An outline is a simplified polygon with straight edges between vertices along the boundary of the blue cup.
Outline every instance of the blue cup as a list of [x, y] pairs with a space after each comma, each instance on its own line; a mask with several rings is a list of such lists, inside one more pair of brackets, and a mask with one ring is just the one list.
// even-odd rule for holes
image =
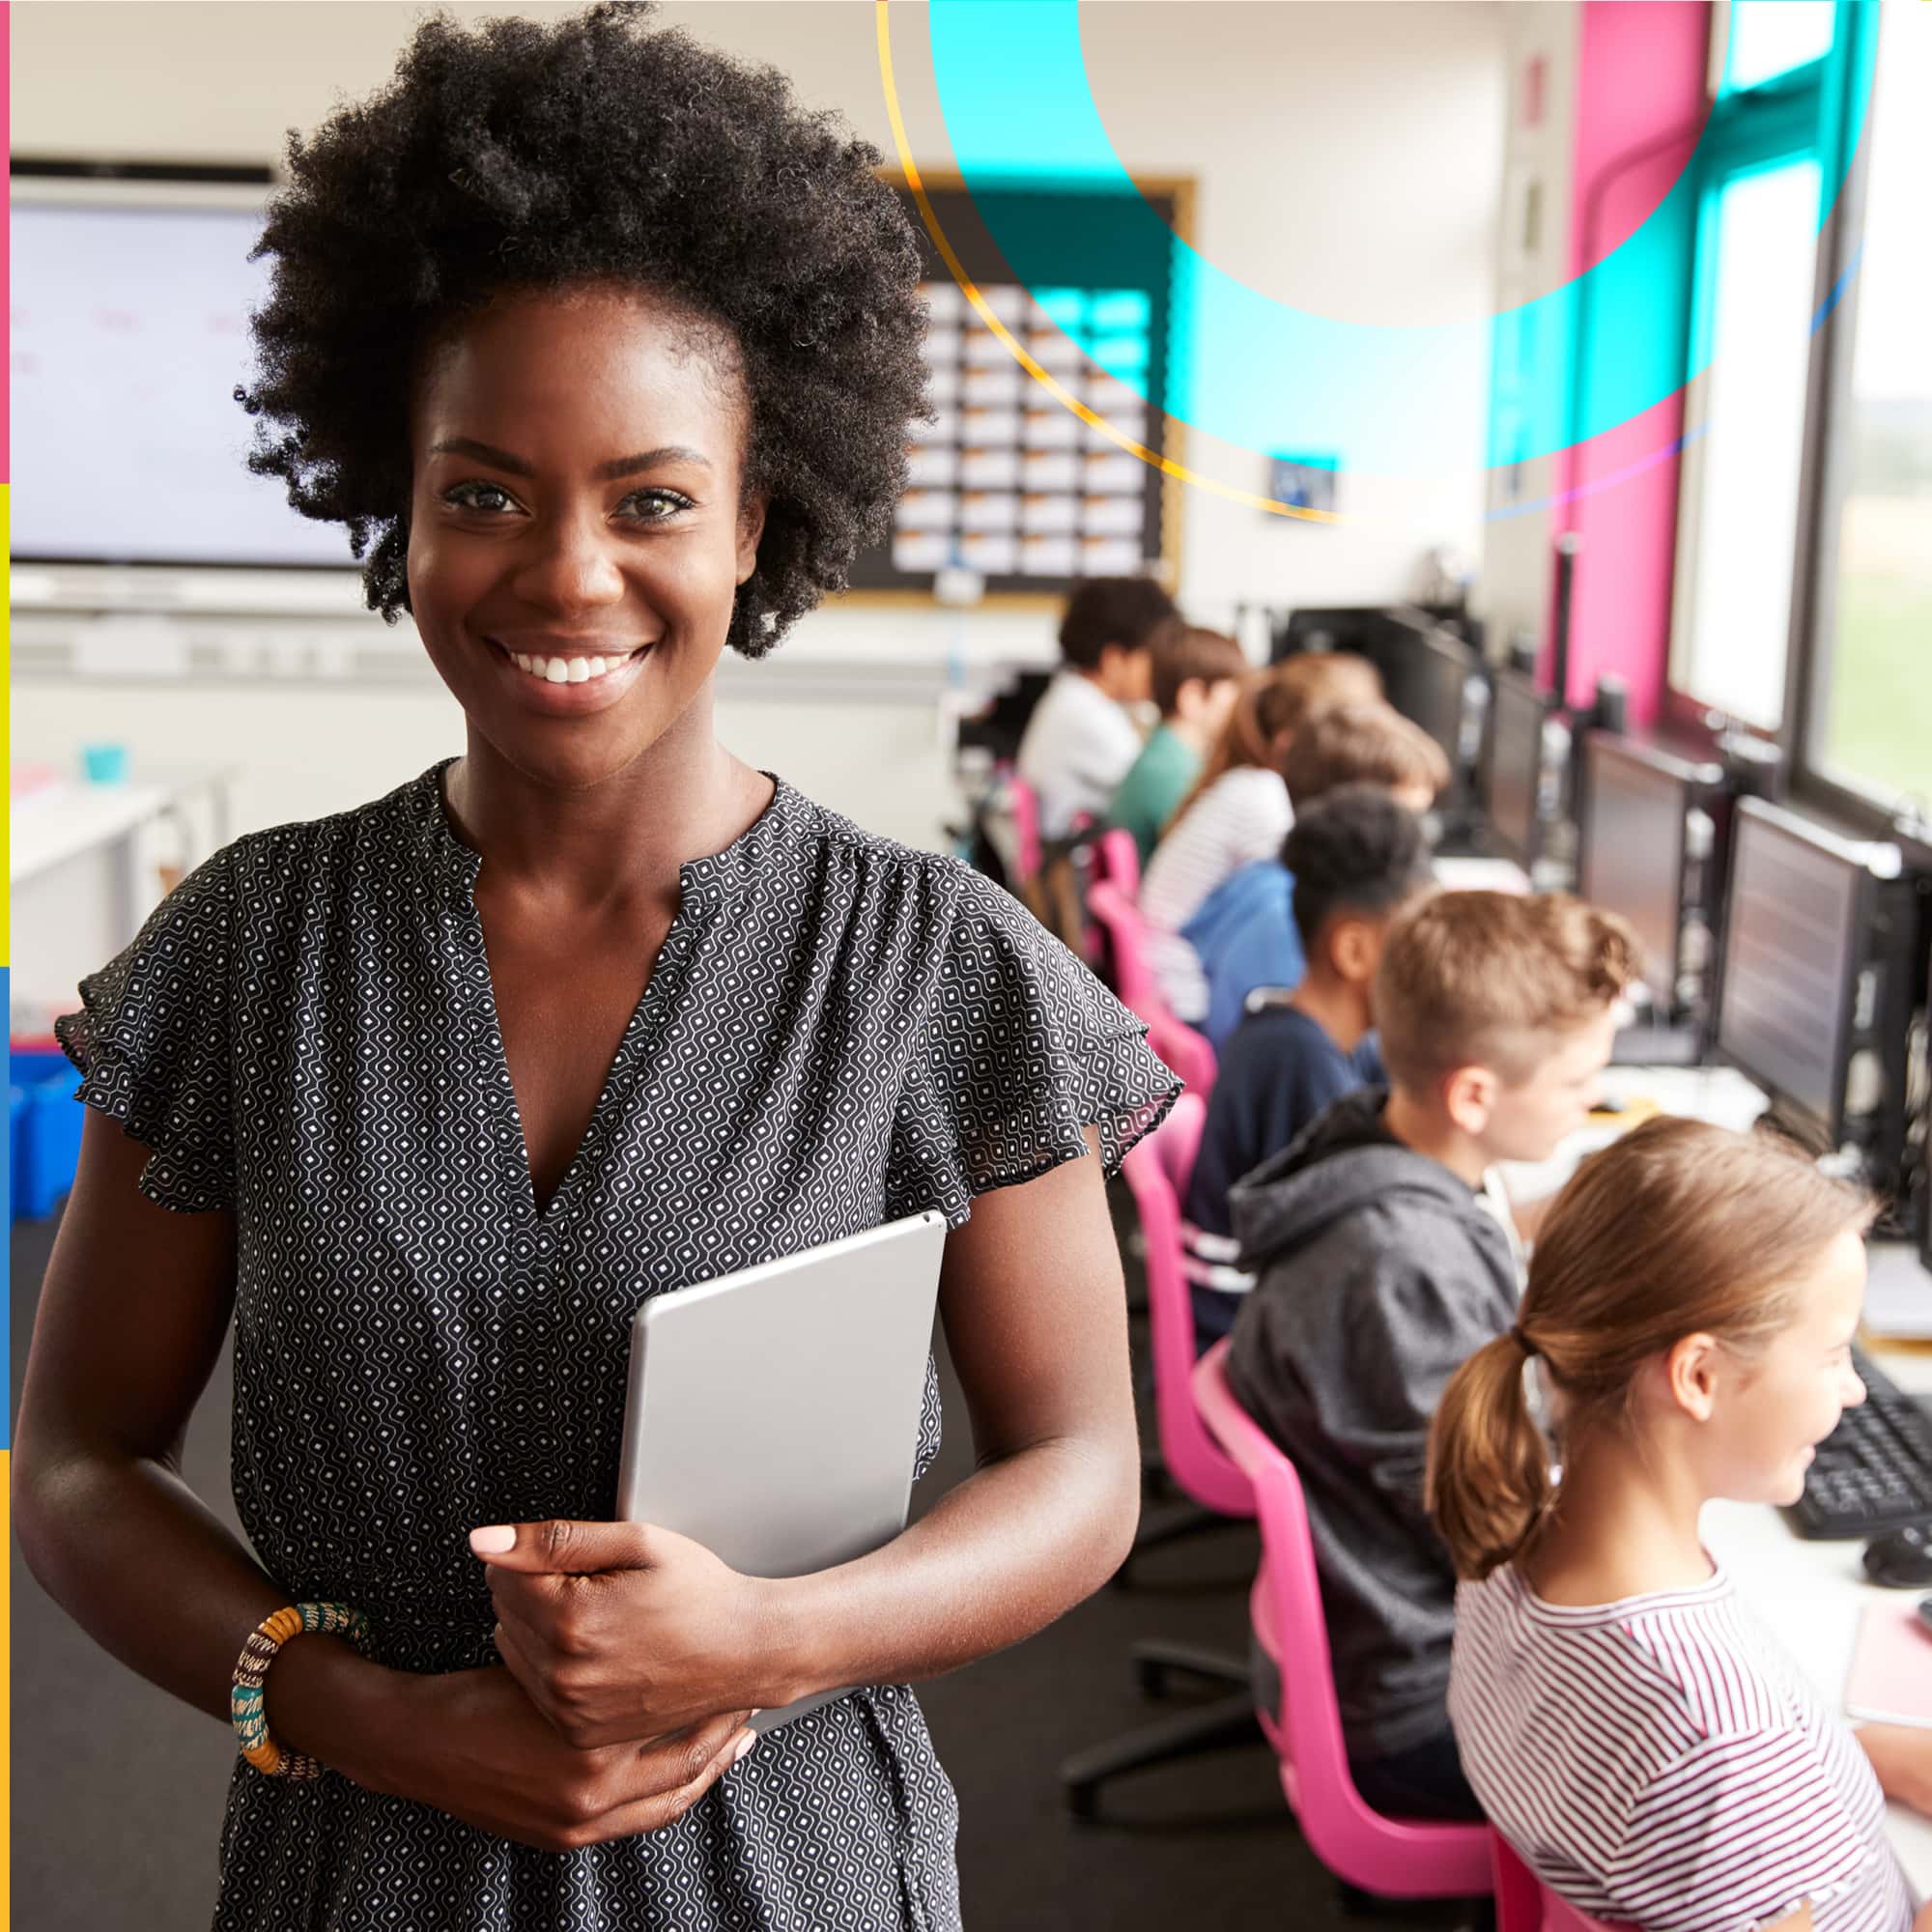
[[127, 746], [117, 743], [84, 745], [81, 749], [81, 759], [84, 776], [89, 783], [106, 785], [126, 783], [128, 776], [128, 753]]

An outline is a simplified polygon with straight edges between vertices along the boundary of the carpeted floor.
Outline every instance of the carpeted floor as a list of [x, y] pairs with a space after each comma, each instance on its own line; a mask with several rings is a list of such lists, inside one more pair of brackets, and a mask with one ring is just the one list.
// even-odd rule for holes
[[[1347, 1914], [1334, 1884], [1297, 1838], [1269, 1759], [1260, 1745], [1128, 1777], [1106, 1794], [1097, 1823], [1075, 1825], [1063, 1805], [1056, 1769], [1065, 1755], [1162, 1713], [1138, 1694], [1127, 1652], [1136, 1637], [1158, 1636], [1241, 1654], [1256, 1539], [1241, 1525], [1156, 1552], [1137, 1566], [1132, 1589], [1108, 1589], [1028, 1643], [921, 1690], [932, 1729], [961, 1799], [960, 1865], [966, 1922], [976, 1932], [1055, 1928], [1114, 1932], [1190, 1925], [1229, 1932], [1456, 1921], [1455, 1909], [1390, 1910], [1386, 1919]], [[24, 1932], [108, 1932], [109, 1927], [198, 1932], [211, 1918], [216, 1839], [233, 1747], [226, 1731], [149, 1687], [98, 1652], [40, 1590], [13, 1553], [13, 1922]], [[202, 1496], [228, 1515], [229, 1371], [225, 1354], [188, 1434], [185, 1469]], [[41, 1280], [54, 1233], [52, 1223], [13, 1229], [13, 1398], [15, 1407]], [[948, 1443], [921, 1496], [940, 1493], [971, 1471], [971, 1447], [949, 1375]]]

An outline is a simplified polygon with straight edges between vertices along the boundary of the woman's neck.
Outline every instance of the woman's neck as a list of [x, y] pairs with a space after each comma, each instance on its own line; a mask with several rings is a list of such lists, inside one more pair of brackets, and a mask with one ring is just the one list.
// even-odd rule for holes
[[570, 789], [521, 770], [471, 728], [466, 753], [443, 777], [448, 812], [464, 839], [481, 854], [495, 889], [579, 909], [610, 908], [641, 896], [675, 899], [680, 866], [727, 847], [759, 814], [772, 798], [772, 784], [721, 748], [712, 736], [710, 704], [700, 698], [633, 763], [595, 782]]
[[1694, 1587], [1709, 1580], [1714, 1571], [1699, 1537], [1699, 1518], [1707, 1493], [1684, 1456], [1671, 1454], [1668, 1445], [1604, 1434], [1585, 1443], [1564, 1469], [1553, 1513], [1522, 1568], [1531, 1587], [1547, 1601], [1565, 1605], [1592, 1605], [1650, 1593]]

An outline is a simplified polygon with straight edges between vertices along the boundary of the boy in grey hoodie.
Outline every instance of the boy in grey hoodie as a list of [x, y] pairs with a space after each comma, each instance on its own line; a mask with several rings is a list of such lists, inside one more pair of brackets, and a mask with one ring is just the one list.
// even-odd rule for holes
[[[1634, 939], [1623, 922], [1567, 897], [1457, 892], [1428, 899], [1390, 932], [1374, 995], [1391, 1084], [1339, 1099], [1287, 1149], [1236, 1185], [1230, 1203], [1244, 1264], [1258, 1276], [1235, 1326], [1227, 1374], [1235, 1395], [1294, 1463], [1305, 1492], [1350, 1764], [1363, 1800], [1390, 1816], [1479, 1817], [1456, 1753], [1446, 1705], [1456, 1576], [1425, 1509], [1423, 1477], [1429, 1423], [1447, 1379], [1471, 1352], [1512, 1325], [1520, 1289], [1520, 1252], [1509, 1208], [1492, 1172], [1495, 1161], [1546, 1159], [1594, 1106], [1615, 1026], [1614, 1006], [1637, 966]], [[1271, 1705], [1278, 1697], [1278, 1677], [1264, 1658], [1256, 1690]]]

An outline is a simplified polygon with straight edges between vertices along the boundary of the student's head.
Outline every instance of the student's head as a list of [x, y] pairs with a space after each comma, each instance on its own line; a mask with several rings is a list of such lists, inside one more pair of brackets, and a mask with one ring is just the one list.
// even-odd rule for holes
[[273, 279], [253, 325], [259, 368], [242, 400], [259, 426], [252, 469], [280, 480], [298, 511], [346, 526], [371, 605], [391, 619], [407, 610], [478, 741], [538, 781], [576, 788], [616, 774], [673, 729], [709, 741], [709, 681], [725, 644], [755, 658], [844, 579], [857, 553], [885, 532], [906, 473], [908, 428], [923, 408], [922, 267], [912, 230], [870, 148], [797, 99], [778, 72], [730, 59], [628, 7], [601, 6], [580, 14], [421, 23], [390, 84], [291, 146], [288, 185], [271, 200], [260, 247]]
[[1418, 814], [1428, 811], [1451, 777], [1448, 762], [1439, 746], [1422, 728], [1380, 701], [1323, 706], [1304, 718], [1288, 746], [1281, 768], [1297, 813], [1339, 784], [1367, 783], [1385, 787], [1406, 810]]
[[1233, 770], [1266, 767], [1278, 771], [1303, 722], [1322, 709], [1347, 703], [1379, 703], [1382, 689], [1378, 672], [1365, 658], [1342, 652], [1312, 652], [1297, 655], [1244, 679], [1218, 738], [1210, 749], [1195, 784], [1175, 814], [1177, 820], [1199, 796]]
[[[1665, 1471], [1697, 1501], [1713, 1496], [1778, 1503], [1797, 1501], [1814, 1447], [1864, 1394], [1848, 1359], [1865, 1287], [1862, 1237], [1873, 1205], [1785, 1141], [1666, 1116], [1647, 1122], [1583, 1163], [1550, 1208], [1536, 1242], [1517, 1330], [1480, 1349], [1453, 1378], [1435, 1417], [1430, 1459], [1430, 1506], [1462, 1577], [1479, 1577], [1528, 1549], [1559, 1492], [1550, 1484], [1552, 1447], [1573, 1469], [1608, 1438], [1640, 1446], [1645, 1466]], [[1537, 1359], [1555, 1441], [1547, 1440], [1530, 1409], [1522, 1374], [1529, 1350]]]
[[1213, 743], [1224, 727], [1250, 669], [1237, 641], [1223, 634], [1196, 627], [1169, 626], [1155, 633], [1151, 649], [1151, 696], [1163, 720], [1185, 726], [1202, 744]]
[[1069, 600], [1061, 622], [1059, 640], [1064, 662], [1093, 678], [1107, 695], [1123, 703], [1140, 702], [1151, 694], [1153, 645], [1158, 638], [1180, 627], [1179, 613], [1165, 591], [1150, 579], [1094, 579], [1082, 583]]
[[1452, 1129], [1487, 1160], [1543, 1160], [1582, 1122], [1595, 1102], [1615, 1030], [1617, 1005], [1636, 969], [1637, 943], [1628, 923], [1568, 895], [1463, 892], [1431, 896], [1396, 923], [1383, 948], [1374, 990], [1374, 1009], [1391, 1083], [1445, 1130]]
[[1374, 784], [1346, 784], [1327, 793], [1298, 815], [1282, 847], [1282, 862], [1294, 876], [1293, 916], [1311, 977], [1357, 989], [1362, 997], [1365, 1023], [1373, 1017], [1373, 986], [1389, 924], [1404, 909], [1433, 890], [1429, 844], [1419, 819], [1385, 789]]

